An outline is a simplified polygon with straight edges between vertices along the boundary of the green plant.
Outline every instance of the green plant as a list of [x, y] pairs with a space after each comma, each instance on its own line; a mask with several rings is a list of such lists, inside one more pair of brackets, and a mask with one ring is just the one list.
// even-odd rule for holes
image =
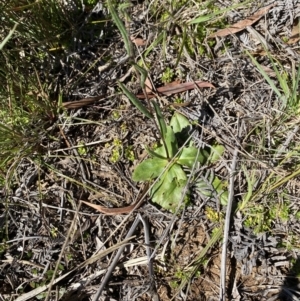
[[58, 229], [55, 227], [53, 227], [52, 229], [51, 227], [50, 234], [52, 238], [56, 238], [58, 234]]
[[224, 218], [224, 213], [221, 212], [221, 213], [210, 207], [206, 207], [205, 212], [207, 217], [210, 221], [215, 223], [218, 222], [222, 221]]
[[255, 204], [257, 205], [250, 208], [245, 212], [246, 214], [246, 218], [244, 222], [245, 226], [254, 229], [254, 233], [259, 233], [261, 232], [270, 230], [271, 224], [273, 220], [270, 215], [266, 208], [264, 208], [264, 206]]
[[177, 291], [175, 295], [177, 295], [187, 284], [195, 275], [199, 275], [199, 270], [200, 272], [201, 268], [206, 266], [208, 261], [207, 256], [208, 251], [219, 241], [222, 236], [222, 233], [223, 229], [218, 227], [215, 227], [212, 232], [211, 238], [202, 250], [198, 252], [195, 259], [187, 266], [185, 268], [185, 277], [182, 278], [181, 282], [178, 287]]
[[171, 82], [173, 78], [175, 73], [174, 72], [170, 67], [167, 67], [163, 73], [161, 79], [162, 82], [165, 83], [169, 83]]
[[191, 125], [187, 118], [176, 111], [170, 121], [170, 125], [167, 125], [157, 104], [153, 102], [161, 137], [160, 145], [154, 151], [148, 148], [146, 150], [151, 158], [147, 159], [139, 164], [134, 170], [133, 177], [133, 181], [150, 181], [156, 179], [155, 183], [151, 189], [150, 193], [152, 201], [169, 210], [175, 212], [181, 204], [182, 199], [186, 205], [189, 201], [188, 178], [187, 169], [192, 169], [195, 163], [205, 164], [209, 160], [210, 155], [207, 149], [199, 149], [195, 147], [190, 139], [189, 130], [191, 129]]
[[174, 289], [177, 289], [178, 287], [178, 282], [174, 280], [170, 281], [170, 287]]
[[118, 162], [120, 160], [122, 152], [123, 146], [122, 141], [120, 139], [116, 138], [113, 141], [112, 145], [113, 145], [112, 153], [110, 159], [111, 162], [114, 163]]
[[0, 245], [0, 255], [1, 257], [3, 253], [4, 255], [5, 251], [6, 253], [7, 247], [3, 242], [3, 239]]
[[126, 159], [133, 162], [135, 159], [134, 151], [133, 150], [133, 146], [127, 146], [125, 149], [125, 150], [124, 154]]
[[[190, 122], [181, 114], [175, 113], [172, 118], [169, 125], [166, 124], [159, 106], [154, 102], [152, 102], [154, 109], [149, 104], [149, 111], [133, 93], [129, 91], [123, 83], [119, 82], [119, 85], [123, 92], [136, 107], [148, 118], [154, 119], [153, 110], [157, 120], [155, 124], [161, 136], [161, 143], [155, 151], [153, 151], [147, 147], [147, 151], [151, 158], [146, 160], [138, 165], [133, 174], [133, 181], [150, 181], [157, 178], [150, 192], [153, 202], [157, 203], [164, 208], [174, 212], [182, 203], [188, 203], [189, 199], [189, 192], [187, 187], [188, 181], [188, 177], [185, 168], [191, 169], [198, 162], [204, 165], [210, 156], [209, 151], [202, 149], [197, 149], [190, 140], [188, 131], [191, 127]], [[128, 34], [124, 25], [111, 2], [112, 1], [106, 1], [112, 17], [122, 36], [128, 56], [132, 58], [133, 54], [132, 43], [128, 37]], [[140, 82], [142, 89], [145, 89], [145, 80], [147, 77], [147, 71], [136, 63], [131, 62], [136, 71], [140, 76]], [[220, 186], [220, 181], [215, 179], [216, 186]], [[170, 70], [168, 70], [168, 80], [170, 80]]]
[[161, 145], [154, 151], [146, 148], [151, 158], [144, 161], [137, 166], [133, 174], [133, 181], [150, 181], [158, 177], [158, 179], [152, 188], [150, 193], [153, 201], [165, 208], [174, 212], [177, 208], [183, 198], [186, 204], [189, 201], [188, 192], [184, 198], [183, 194], [188, 182], [188, 178], [184, 166], [192, 168], [196, 161], [204, 164], [207, 160], [209, 156], [207, 151], [203, 149], [198, 149], [194, 146], [192, 141], [188, 142], [188, 129], [191, 127], [189, 121], [181, 114], [175, 112], [168, 126], [165, 122], [157, 104], [153, 103], [156, 113], [159, 125], [161, 136]]
[[280, 204], [272, 200], [276, 200], [276, 196], [271, 194], [269, 196], [268, 194], [269, 202], [267, 205], [263, 204], [258, 204], [252, 205], [248, 204], [247, 208], [244, 209], [243, 212], [245, 214], [245, 218], [244, 222], [245, 226], [250, 227], [248, 228], [253, 228], [255, 233], [259, 233], [264, 231], [268, 231], [272, 229], [272, 224], [279, 220], [284, 223], [287, 222], [288, 218], [291, 213], [290, 210], [290, 206], [288, 201], [284, 201], [284, 202]]
[[[10, 1], [2, 7], [2, 26], [3, 30], [0, 37], [3, 41], [0, 45], [0, 78], [2, 83], [0, 90], [0, 183], [9, 186], [14, 167], [25, 157], [35, 157], [43, 153], [43, 149], [40, 145], [41, 139], [49, 134], [46, 129], [53, 124], [56, 119], [62, 94], [54, 97], [49, 88], [48, 73], [47, 67], [51, 68], [51, 62], [55, 56], [57, 61], [62, 58], [63, 53], [55, 52], [50, 54], [51, 48], [57, 48], [57, 44], [67, 44], [72, 42], [72, 30], [78, 25], [80, 10], [75, 11], [70, 14], [62, 3], [53, 0], [47, 1], [41, 0], [39, 1], [26, 1], [29, 3], [24, 5], [15, 1]], [[74, 0], [74, 4], [81, 8], [81, 1]], [[3, 33], [7, 33], [12, 28], [7, 37], [2, 36]], [[44, 67], [45, 72], [40, 72], [39, 67]]]
[[[0, 183], [8, 185], [15, 166], [24, 157], [31, 157], [42, 154], [43, 149], [40, 145], [41, 138], [49, 135], [47, 130], [56, 120], [62, 99], [63, 92], [55, 93], [49, 87], [51, 80], [47, 77], [50, 72], [47, 68], [58, 69], [57, 64], [53, 60], [57, 62], [65, 56], [63, 48], [67, 50], [70, 44], [74, 42], [73, 37], [82, 38], [78, 36], [85, 30], [85, 17], [81, 10], [83, 6], [81, 0], [74, 0], [72, 4], [78, 9], [70, 10], [70, 6], [64, 5], [59, 1], [49, 0], [51, 1], [41, 0], [37, 1], [28, 1], [26, 5], [12, 0], [2, 7], [2, 33], [0, 37], [3, 41], [0, 45], [0, 78], [2, 83], [0, 90]], [[95, 29], [100, 30], [104, 25], [91, 25]], [[95, 0], [87, 0], [84, 4], [95, 4]], [[9, 32], [8, 37], [2, 35]], [[39, 67], [43, 68], [41, 73]]]
[[277, 80], [280, 86], [280, 89], [278, 89], [276, 84], [264, 70], [263, 68], [251, 54], [247, 50], [246, 53], [251, 59], [253, 63], [257, 68], [261, 74], [268, 83], [275, 94], [277, 95], [281, 102], [280, 106], [282, 110], [286, 108], [292, 112], [296, 111], [294, 110], [299, 111], [300, 107], [299, 89], [300, 73], [300, 67], [297, 71], [294, 67], [293, 69], [291, 78], [288, 74], [285, 69], [279, 61], [274, 59], [270, 52], [266, 48], [262, 42], [263, 47], [266, 52], [268, 57], [275, 72]]
[[79, 155], [83, 156], [87, 154], [87, 149], [84, 143], [85, 142], [79, 142], [78, 146], [79, 144], [78, 151]]

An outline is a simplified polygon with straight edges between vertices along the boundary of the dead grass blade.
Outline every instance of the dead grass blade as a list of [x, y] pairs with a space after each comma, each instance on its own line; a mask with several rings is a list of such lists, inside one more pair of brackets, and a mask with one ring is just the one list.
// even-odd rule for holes
[[[192, 82], [180, 83], [178, 81], [171, 83], [156, 89], [158, 93], [160, 93], [163, 95], [168, 96], [182, 92], [189, 90], [195, 89], [196, 87], [201, 88], [215, 88], [211, 83], [207, 82], [198, 81]], [[144, 99], [147, 97], [144, 94], [138, 94], [137, 97], [141, 99]], [[156, 95], [151, 93], [150, 95], [150, 93], [146, 95], [149, 99], [150, 98], [156, 97]]]
[[62, 103], [62, 106], [66, 109], [77, 109], [82, 107], [93, 103], [105, 97], [105, 95], [99, 95], [101, 96], [91, 97], [90, 97], [82, 99], [75, 101], [66, 102]]
[[[247, 1], [233, 5], [230, 6], [224, 9], [218, 10], [213, 12], [213, 13], [208, 14], [204, 15], [206, 14], [197, 17], [188, 22], [189, 25], [194, 24], [198, 24], [206, 22], [211, 20], [215, 18], [219, 15], [220, 15], [237, 8], [240, 7], [245, 7], [250, 1], [248, 0]], [[208, 1], [207, 4], [203, 7], [203, 11], [206, 11], [207, 6], [209, 3]]]
[[275, 6], [275, 4], [272, 4], [268, 6], [261, 9], [251, 16], [246, 19], [242, 20], [227, 28], [219, 30], [219, 31], [210, 35], [209, 38], [220, 37], [224, 37], [228, 35], [236, 33], [243, 30], [248, 26], [250, 26], [256, 22], [270, 10], [271, 8]]
[[130, 213], [130, 212], [136, 208], [137, 208], [137, 203], [134, 203], [133, 205], [117, 208], [111, 208], [99, 205], [93, 204], [85, 201], [81, 201], [85, 204], [97, 210], [98, 211], [107, 215], [111, 215], [126, 214]]
[[25, 5], [14, 7], [10, 9], [13, 11], [24, 11], [24, 10], [32, 8], [32, 7], [40, 2], [42, 2], [42, 0], [37, 0], [39, 1], [34, 1], [36, 2], [32, 3]]

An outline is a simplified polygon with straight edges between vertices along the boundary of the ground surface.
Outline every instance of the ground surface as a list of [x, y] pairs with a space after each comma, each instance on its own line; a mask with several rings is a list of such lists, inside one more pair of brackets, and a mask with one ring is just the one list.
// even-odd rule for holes
[[[226, 266], [226, 299], [231, 300], [296, 300], [299, 295], [300, 228], [299, 219], [300, 205], [298, 196], [299, 182], [294, 176], [276, 190], [271, 188], [294, 172], [299, 163], [297, 151], [288, 158], [284, 155], [299, 147], [298, 119], [296, 114], [287, 115], [282, 109], [280, 100], [246, 52], [248, 50], [278, 87], [279, 85], [273, 67], [262, 45], [266, 44], [272, 56], [289, 75], [299, 63], [299, 38], [289, 43], [293, 27], [299, 19], [300, 11], [298, 1], [252, 1], [250, 5], [230, 10], [224, 17], [228, 24], [234, 24], [255, 14], [260, 8], [274, 4], [260, 20], [237, 33], [221, 37], [203, 39], [201, 49], [197, 40], [189, 40], [191, 52], [185, 49], [179, 54], [185, 28], [181, 27], [181, 20], [195, 18], [197, 5], [178, 6], [162, 23], [161, 14], [175, 4], [139, 1], [127, 10], [130, 18], [125, 22], [134, 42], [136, 63], [143, 55], [150, 79], [156, 88], [166, 85], [162, 76], [169, 67], [172, 72], [168, 81], [192, 82], [198, 80], [210, 83], [216, 88], [193, 89], [169, 96], [160, 95], [156, 99], [168, 121], [176, 110], [193, 122], [192, 139], [197, 147], [202, 148], [218, 143], [226, 148], [218, 162], [204, 166], [198, 165], [189, 173], [190, 204], [176, 215], [153, 203], [147, 192], [147, 184], [133, 182], [131, 176], [136, 165], [147, 157], [145, 146], [153, 146], [160, 138], [153, 121], [144, 116], [121, 92], [117, 84], [119, 79], [136, 95], [142, 93], [139, 80], [126, 57], [125, 46], [117, 29], [109, 20], [102, 28], [102, 36], [88, 29], [93, 41], [87, 35], [83, 28], [77, 43], [67, 48], [61, 58], [49, 62], [51, 72], [47, 75], [40, 73], [48, 82], [54, 100], [58, 86], [63, 87], [65, 110], [47, 125], [46, 133], [39, 142], [43, 155], [42, 159], [25, 158], [20, 161], [14, 175], [15, 183], [9, 194], [3, 187], [0, 223], [8, 233], [8, 241], [1, 244], [0, 297], [5, 300], [93, 300], [116, 253], [109, 249], [122, 242], [138, 214], [150, 222], [146, 229], [141, 222], [133, 232], [134, 237], [123, 251], [116, 268], [110, 275], [99, 300], [219, 300], [222, 244], [220, 239], [213, 241], [218, 229], [222, 234], [225, 219], [231, 219]], [[226, 182], [224, 190], [230, 191], [229, 178], [235, 149], [238, 149], [232, 215], [226, 217], [226, 206], [222, 205], [218, 193], [204, 194], [196, 184], [201, 180], [210, 183], [212, 174]], [[83, 204], [77, 209], [81, 200], [107, 207], [125, 207], [142, 198], [141, 206], [128, 214], [107, 215]], [[96, 19], [109, 19], [107, 8], [99, 6], [90, 17]], [[165, 37], [146, 56], [145, 52], [164, 29]], [[215, 4], [222, 10], [228, 3], [220, 1]], [[149, 263], [146, 252], [148, 245], [153, 260]], [[197, 29], [188, 28], [187, 33], [192, 36]], [[249, 198], [243, 207], [239, 207], [248, 193]], [[150, 244], [144, 241], [147, 231], [150, 237]], [[90, 97], [101, 96], [97, 100], [89, 102]], [[218, 30], [213, 25], [210, 34]], [[177, 107], [176, 101], [186, 105]]]

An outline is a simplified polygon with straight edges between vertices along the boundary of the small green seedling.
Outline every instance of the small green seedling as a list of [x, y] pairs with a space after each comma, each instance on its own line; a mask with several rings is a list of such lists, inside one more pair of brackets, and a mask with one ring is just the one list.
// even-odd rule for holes
[[118, 162], [120, 160], [122, 152], [123, 146], [123, 145], [121, 140], [116, 138], [116, 139], [113, 140], [113, 146], [112, 153], [110, 159], [111, 162], [114, 163]]
[[84, 143], [82, 142], [79, 143], [78, 151], [79, 155], [80, 155], [82, 156], [87, 154], [87, 149]]
[[161, 79], [162, 82], [165, 83], [170, 83], [172, 80], [175, 74], [173, 70], [169, 67], [167, 67], [163, 73]]

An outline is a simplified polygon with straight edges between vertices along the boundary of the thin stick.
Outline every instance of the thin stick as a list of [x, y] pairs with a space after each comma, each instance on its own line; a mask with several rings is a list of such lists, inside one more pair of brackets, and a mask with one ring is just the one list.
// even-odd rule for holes
[[150, 282], [150, 287], [148, 292], [151, 297], [153, 301], [159, 301], [159, 297], [157, 293], [155, 282], [154, 273], [153, 262], [154, 258], [151, 257], [150, 238], [150, 232], [148, 219], [145, 218], [138, 214], [139, 217], [142, 223], [143, 223], [145, 238], [146, 251], [148, 262], [148, 266]]
[[219, 300], [221, 301], [225, 301], [226, 295], [225, 296], [226, 282], [226, 263], [227, 247], [229, 235], [230, 225], [230, 221], [232, 208], [232, 204], [234, 195], [234, 179], [235, 179], [234, 175], [236, 167], [237, 157], [238, 153], [238, 149], [236, 148], [235, 148], [233, 156], [233, 158], [230, 170], [230, 179], [229, 192], [227, 208], [226, 213], [226, 218], [224, 228], [224, 235], [222, 248], [221, 267], [220, 287]]

